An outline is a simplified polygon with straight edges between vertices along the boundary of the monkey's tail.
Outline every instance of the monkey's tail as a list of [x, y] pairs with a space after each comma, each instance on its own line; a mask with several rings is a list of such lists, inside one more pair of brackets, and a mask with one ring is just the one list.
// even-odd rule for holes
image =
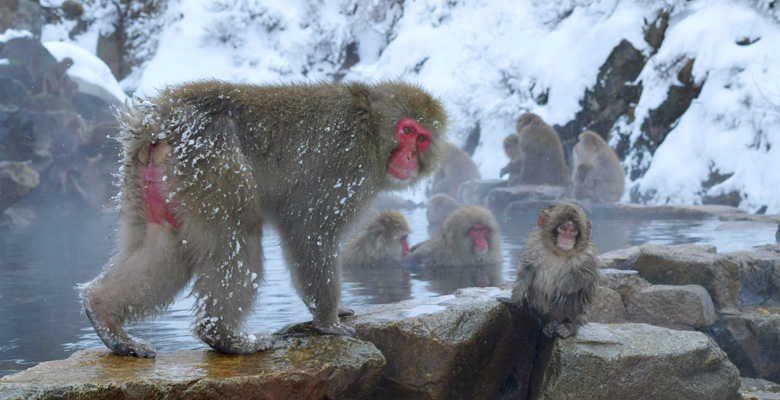
[[[125, 157], [134, 157], [138, 152], [140, 148], [146, 145], [150, 145], [154, 141], [161, 135], [150, 125], [155, 122], [159, 123], [162, 119], [159, 111], [159, 107], [149, 99], [142, 99], [138, 97], [134, 97], [127, 100], [122, 108], [115, 107], [113, 111], [116, 119], [119, 124], [120, 132], [118, 138], [123, 147], [123, 153]], [[125, 158], [125, 165], [129, 161]]]

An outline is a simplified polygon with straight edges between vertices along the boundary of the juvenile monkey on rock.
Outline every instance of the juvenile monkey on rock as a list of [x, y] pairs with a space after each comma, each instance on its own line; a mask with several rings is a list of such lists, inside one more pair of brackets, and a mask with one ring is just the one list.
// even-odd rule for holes
[[156, 97], [135, 101], [117, 115], [121, 125], [124, 157], [119, 200], [120, 228], [118, 251], [98, 277], [79, 288], [85, 312], [103, 343], [117, 354], [154, 358], [156, 352], [149, 344], [126, 333], [123, 326], [162, 311], [194, 277], [195, 317], [191, 327], [198, 337], [218, 351], [230, 354], [252, 353], [269, 348], [273, 344], [268, 334], [247, 334], [241, 329], [263, 279], [261, 238], [263, 222], [272, 223], [278, 230], [294, 286], [314, 318], [313, 325], [320, 333], [354, 336], [355, 330], [338, 322], [341, 290], [339, 265], [336, 258], [340, 238], [359, 212], [368, 207], [379, 191], [407, 188], [434, 171], [445, 150], [447, 115], [441, 103], [417, 86], [401, 82], [262, 86], [203, 81], [167, 88]]
[[590, 239], [592, 224], [581, 208], [573, 204], [560, 203], [550, 205], [540, 212], [537, 222], [538, 229], [529, 234], [524, 253], [517, 268], [516, 281], [513, 287], [511, 298], [499, 298], [502, 302], [527, 308], [536, 313], [542, 320], [544, 334], [549, 337], [567, 338], [576, 334], [578, 328], [586, 322], [583, 316], [585, 306], [590, 303], [600, 274], [600, 264], [595, 247]]

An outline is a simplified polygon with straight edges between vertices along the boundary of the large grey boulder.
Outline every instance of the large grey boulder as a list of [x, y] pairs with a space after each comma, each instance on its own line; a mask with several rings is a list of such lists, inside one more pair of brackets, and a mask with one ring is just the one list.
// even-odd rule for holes
[[741, 278], [741, 285], [740, 302], [744, 304], [771, 304], [780, 305], [780, 244], [756, 247], [749, 251], [742, 251], [723, 254], [738, 265]]
[[625, 303], [628, 319], [632, 322], [641, 322], [673, 329], [690, 330], [703, 330], [715, 323], [715, 312], [713, 303], [710, 296], [704, 288], [698, 285], [652, 285], [631, 294]]
[[359, 310], [356, 316], [346, 321], [357, 329], [359, 339], [372, 342], [385, 356], [387, 363], [378, 390], [370, 398], [401, 399], [496, 399], [511, 374], [520, 385], [514, 392], [526, 393], [541, 328], [534, 319], [522, 313], [512, 313], [509, 307], [497, 301], [496, 296], [508, 296], [511, 292], [494, 288], [470, 288], [458, 290], [454, 294], [433, 298], [409, 300], [393, 304], [381, 305]]
[[574, 338], [555, 341], [549, 361], [545, 368], [541, 387], [537, 398], [553, 400], [576, 399], [580, 400], [601, 399], [688, 400], [696, 399], [723, 400], [739, 399], [740, 380], [738, 370], [728, 359], [725, 353], [703, 333], [692, 331], [679, 331], [643, 324], [586, 324]]
[[728, 355], [731, 360], [739, 368], [741, 376], [766, 379], [780, 383], [780, 314], [770, 313], [765, 310], [756, 310], [759, 312], [724, 313], [720, 314], [714, 326], [709, 329], [708, 333]]
[[[619, 293], [624, 303], [629, 298], [631, 294], [644, 288], [650, 286], [650, 283], [639, 275], [637, 271], [629, 270], [620, 270], [609, 268], [605, 268], [601, 270], [601, 281], [603, 285]], [[602, 262], [604, 262], [604, 258], [601, 256]]]
[[225, 355], [210, 351], [159, 352], [154, 360], [117, 356], [104, 349], [94, 349], [79, 351], [66, 360], [46, 362], [22, 372], [0, 378], [0, 399], [86, 399], [90, 398], [185, 399], [335, 399], [366, 398], [375, 386], [385, 365], [384, 356], [370, 343], [339, 336], [319, 336], [302, 339], [290, 339], [286, 346], [246, 356]]
[[696, 284], [705, 288], [710, 295], [717, 309], [734, 309], [737, 305], [741, 287], [739, 267], [736, 262], [726, 256], [717, 254], [712, 246], [689, 245], [673, 246], [644, 245], [638, 247], [621, 250], [618, 256], [607, 254], [603, 255], [602, 259], [609, 260], [607, 266], [612, 268], [636, 270], [641, 277], [654, 284], [675, 285], [683, 285]]
[[623, 323], [628, 322], [628, 316], [620, 294], [614, 290], [604, 286], [597, 286], [590, 304], [585, 308], [585, 316], [587, 321], [597, 323]]

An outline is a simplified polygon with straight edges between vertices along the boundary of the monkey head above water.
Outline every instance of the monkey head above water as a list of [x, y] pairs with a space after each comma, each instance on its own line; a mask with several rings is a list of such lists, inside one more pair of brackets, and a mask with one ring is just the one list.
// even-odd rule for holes
[[412, 270], [445, 267], [473, 266], [483, 264], [493, 264], [502, 262], [500, 232], [496, 221], [491, 212], [480, 206], [459, 207], [447, 217], [429, 240], [414, 246], [409, 254], [403, 262], [404, 268]]
[[445, 153], [447, 116], [441, 103], [418, 86], [400, 82], [263, 86], [210, 81], [201, 81], [168, 88], [153, 98], [135, 100], [118, 114], [122, 135], [124, 159], [121, 169], [119, 205], [120, 226], [118, 251], [98, 277], [79, 287], [85, 312], [102, 342], [116, 354], [155, 357], [155, 351], [149, 344], [126, 333], [123, 326], [162, 311], [194, 277], [192, 293], [195, 297], [193, 332], [215, 350], [230, 354], [246, 354], [269, 348], [273, 344], [269, 334], [245, 334], [242, 329], [263, 278], [262, 228], [265, 222], [275, 225], [295, 289], [313, 315], [313, 325], [320, 333], [355, 336], [355, 330], [340, 323], [341, 278], [337, 257], [339, 240], [356, 216], [369, 206], [379, 191], [406, 188], [433, 172]]
[[529, 235], [524, 252], [517, 268], [516, 280], [510, 299], [503, 298], [499, 300], [509, 304], [517, 304], [528, 308], [538, 314], [543, 323], [543, 331], [547, 336], [565, 338], [575, 335], [578, 329], [585, 321], [583, 315], [585, 306], [590, 302], [600, 275], [599, 269], [601, 264], [590, 238], [593, 222], [586, 218], [585, 212], [578, 206], [573, 204], [560, 203], [551, 205], [542, 210], [537, 220], [537, 229]]
[[462, 206], [459, 202], [447, 194], [441, 193], [437, 193], [429, 198], [426, 202], [426, 217], [429, 224], [429, 228], [436, 228], [455, 210]]
[[393, 210], [382, 210], [373, 216], [363, 228], [360, 233], [351, 240], [343, 245], [340, 254], [339, 260], [342, 266], [349, 268], [371, 268], [394, 267], [399, 266], [401, 260], [409, 254], [408, 236], [411, 231], [405, 218], [400, 212]]

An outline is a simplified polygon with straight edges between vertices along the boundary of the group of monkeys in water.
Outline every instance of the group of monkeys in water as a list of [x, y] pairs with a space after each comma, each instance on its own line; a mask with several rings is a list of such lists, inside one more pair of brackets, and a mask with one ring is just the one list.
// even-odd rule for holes
[[[267, 222], [277, 230], [294, 287], [313, 316], [313, 328], [322, 334], [356, 336], [355, 330], [338, 319], [354, 312], [341, 306], [341, 266], [357, 254], [369, 254], [371, 243], [394, 244], [386, 248], [403, 256], [410, 251], [406, 237], [409, 225], [389, 212], [377, 214], [379, 231], [372, 231], [370, 222], [364, 230], [365, 244], [357, 238], [339, 247], [342, 236], [380, 192], [407, 188], [436, 171], [447, 152], [447, 113], [441, 102], [416, 85], [403, 82], [362, 83], [328, 83], [263, 86], [208, 80], [168, 87], [152, 98], [133, 100], [117, 113], [124, 156], [120, 167], [119, 228], [116, 253], [96, 278], [79, 287], [84, 310], [101, 341], [116, 354], [155, 358], [156, 352], [150, 344], [125, 332], [124, 326], [162, 312], [191, 281], [195, 316], [191, 326], [194, 334], [218, 352], [243, 355], [271, 348], [275, 341], [269, 333], [248, 334], [241, 328], [253, 307], [263, 276], [262, 226]], [[594, 291], [600, 264], [590, 237], [592, 224], [580, 207], [560, 202], [542, 210], [518, 267], [518, 278], [506, 303], [526, 307], [541, 318], [545, 335], [569, 338], [582, 323], [582, 310]], [[495, 220], [485, 208], [462, 206], [449, 215], [432, 239], [416, 247], [407, 257], [418, 263], [436, 263], [445, 253], [451, 262], [468, 258], [450, 246], [458, 239], [467, 242], [466, 251], [476, 257], [500, 257]], [[533, 143], [540, 143], [535, 131], [546, 127], [540, 119], [521, 119], [524, 126], [507, 149], [512, 159], [507, 171], [525, 176], [545, 169], [542, 159], [531, 158]]]

